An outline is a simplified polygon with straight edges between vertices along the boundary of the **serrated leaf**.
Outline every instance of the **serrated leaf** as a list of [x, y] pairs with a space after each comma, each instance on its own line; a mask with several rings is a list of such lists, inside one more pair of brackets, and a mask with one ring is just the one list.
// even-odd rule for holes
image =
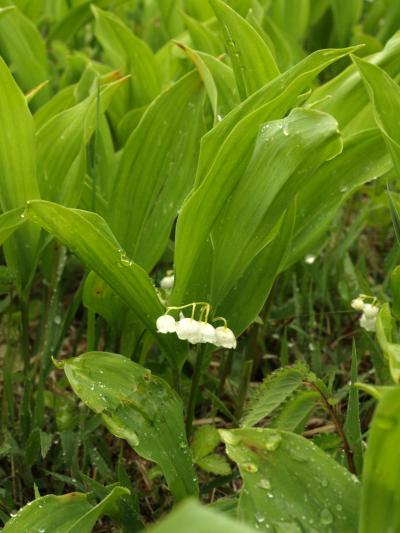
[[231, 468], [226, 458], [220, 455], [216, 454], [210, 454], [202, 458], [197, 461], [197, 465], [204, 470], [211, 473], [221, 476], [225, 476], [231, 474]]
[[311, 413], [315, 407], [320, 397], [319, 393], [315, 391], [305, 390], [298, 390], [284, 402], [282, 408], [272, 422], [270, 426], [279, 429], [298, 433], [303, 431], [305, 425]]
[[191, 447], [194, 463], [211, 453], [221, 441], [221, 439], [217, 429], [213, 426], [206, 425], [198, 428], [195, 432], [192, 443]]
[[104, 423], [113, 434], [120, 438], [124, 438], [135, 450], [140, 455], [159, 464], [175, 499], [179, 500], [191, 495], [196, 495], [198, 491], [190, 453], [185, 434], [183, 419], [183, 407], [180, 399], [164, 380], [156, 376], [152, 375], [150, 371], [120, 355], [102, 352], [90, 352], [66, 361], [64, 365], [64, 371], [75, 393], [94, 411], [101, 414]]
[[278, 370], [266, 377], [263, 382], [259, 385], [248, 404], [242, 422], [242, 427], [249, 427], [254, 425], [267, 416], [268, 416], [288, 398], [302, 383], [309, 371], [306, 365], [299, 363], [291, 367], [286, 367]]
[[229, 457], [238, 464], [244, 483], [239, 500], [238, 517], [260, 530], [284, 532], [316, 531], [320, 532], [339, 531], [343, 533], [353, 533], [356, 529], [358, 514], [359, 484], [348, 471], [312, 443], [300, 436], [282, 431], [256, 428], [254, 429], [220, 430]]

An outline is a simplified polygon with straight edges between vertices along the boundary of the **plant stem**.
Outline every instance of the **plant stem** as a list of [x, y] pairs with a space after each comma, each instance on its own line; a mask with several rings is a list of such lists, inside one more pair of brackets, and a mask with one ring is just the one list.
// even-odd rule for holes
[[21, 302], [21, 352], [24, 365], [24, 375], [27, 376], [29, 370], [30, 362], [30, 353], [29, 330], [29, 306], [27, 301], [23, 300]]
[[337, 415], [336, 409], [330, 403], [327, 397], [323, 393], [318, 386], [314, 383], [310, 383], [311, 387], [312, 387], [319, 393], [324, 404], [331, 417], [332, 421], [339, 436], [342, 442], [343, 450], [346, 456], [347, 461], [350, 472], [356, 475], [356, 470], [354, 460], [354, 456], [353, 451], [350, 446], [344, 431], [341, 423]]
[[196, 399], [199, 387], [202, 369], [206, 350], [206, 344], [199, 344], [192, 378], [191, 387], [189, 397], [187, 409], [186, 424], [186, 431], [188, 439], [189, 439], [192, 433]]
[[240, 382], [238, 394], [238, 398], [236, 406], [235, 415], [236, 419], [240, 420], [242, 416], [243, 411], [244, 407], [244, 404], [246, 400], [248, 388], [250, 382], [253, 366], [253, 360], [249, 359], [246, 359], [243, 365], [243, 369], [242, 378]]

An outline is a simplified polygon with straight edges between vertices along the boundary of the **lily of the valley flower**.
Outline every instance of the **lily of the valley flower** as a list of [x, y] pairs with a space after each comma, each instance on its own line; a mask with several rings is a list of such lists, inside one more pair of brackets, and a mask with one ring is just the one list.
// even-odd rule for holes
[[216, 328], [216, 340], [215, 344], [218, 346], [231, 349], [231, 348], [235, 349], [237, 344], [235, 336], [231, 329], [225, 326], [221, 326]]
[[160, 333], [171, 333], [176, 331], [176, 322], [174, 318], [170, 315], [165, 314], [159, 317], [158, 318], [156, 322], [157, 330]]
[[[207, 321], [210, 308], [209, 304], [205, 303], [195, 303], [184, 306], [167, 308], [167, 313], [157, 318], [156, 324], [158, 333], [176, 333], [179, 339], [186, 340], [191, 344], [208, 343], [213, 344], [216, 346], [230, 349], [236, 348], [237, 342], [233, 331], [227, 327], [226, 320], [221, 317], [214, 320], [222, 320], [225, 325], [216, 328]], [[187, 318], [181, 313], [180, 319], [177, 322], [168, 312], [172, 309], [178, 310], [192, 306], [192, 318]], [[194, 316], [196, 305], [201, 305], [202, 309], [200, 315], [200, 320], [196, 320]]]
[[372, 297], [372, 303], [365, 302], [365, 299], [370, 299], [370, 297], [364, 295], [360, 295], [351, 302], [351, 306], [356, 310], [362, 312], [359, 322], [361, 327], [367, 331], [371, 332], [376, 331], [376, 318], [379, 312], [379, 307], [380, 306], [376, 305], [377, 300]]
[[171, 291], [173, 287], [175, 278], [174, 275], [168, 275], [164, 277], [163, 277], [160, 282], [160, 287], [166, 291]]

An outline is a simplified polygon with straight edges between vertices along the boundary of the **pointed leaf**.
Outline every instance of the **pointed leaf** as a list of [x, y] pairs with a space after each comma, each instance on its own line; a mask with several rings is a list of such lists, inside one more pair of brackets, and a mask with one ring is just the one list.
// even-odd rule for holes
[[[1, 118], [0, 139], [0, 208], [5, 212], [24, 206], [27, 200], [39, 198], [39, 191], [36, 179], [34, 129], [32, 116], [27, 105], [25, 97], [18, 87], [4, 61], [0, 57], [0, 114]], [[29, 279], [35, 264], [39, 234], [39, 230], [31, 225], [27, 225], [16, 233], [7, 243], [5, 247], [6, 258], [9, 266], [17, 276], [21, 286], [25, 286]]]
[[172, 226], [182, 202], [192, 186], [197, 161], [199, 141], [205, 130], [202, 116], [203, 110], [204, 89], [197, 72], [192, 72], [177, 82], [169, 89], [161, 94], [148, 108], [137, 127], [124, 147], [110, 204], [110, 224], [118, 239], [132, 257], [147, 270], [151, 270], [166, 248]]
[[300, 436], [282, 431], [256, 428], [257, 429], [220, 430], [229, 457], [238, 464], [244, 483], [239, 502], [238, 517], [259, 530], [285, 532], [315, 531], [320, 533], [334, 531], [345, 533], [352, 533], [356, 530], [358, 511], [359, 483], [341, 466], [314, 444]]
[[172, 364], [177, 365], [183, 362], [185, 356], [184, 345], [174, 336], [156, 334], [156, 320], [164, 311], [150, 278], [142, 268], [127, 257], [104, 220], [97, 214], [76, 209], [67, 208], [54, 203], [43, 201], [31, 201], [27, 207], [26, 216], [33, 221], [41, 226], [77, 254], [86, 266], [94, 271], [107, 282], [110, 286], [132, 310], [137, 317], [155, 336], [157, 340], [169, 356]]
[[93, 507], [89, 502], [86, 494], [78, 493], [72, 493], [61, 496], [50, 495], [38, 498], [30, 503], [19, 511], [12, 519], [8, 521], [3, 529], [4, 533], [32, 533], [33, 531], [44, 533], [73, 533], [79, 531], [79, 533], [90, 533], [98, 519], [103, 515], [108, 513], [119, 499], [130, 492], [122, 487], [115, 487], [110, 494], [108, 494], [102, 502]]
[[230, 56], [240, 96], [243, 100], [264, 85], [269, 81], [279, 75], [279, 71], [272, 54], [267, 44], [258, 34], [250, 24], [226, 4], [220, 0], [210, 0], [210, 3], [214, 10], [221, 24], [225, 39], [228, 52]]
[[90, 352], [64, 362], [64, 370], [69, 381], [76, 394], [94, 411], [101, 414], [104, 422], [110, 431], [115, 435], [126, 440], [140, 455], [159, 464], [166, 478], [175, 499], [179, 500], [190, 495], [197, 495], [197, 486], [189, 449], [184, 430], [182, 401], [165, 381], [156, 376], [152, 375], [150, 371], [120, 355], [102, 352]]
[[396, 386], [385, 392], [379, 402], [370, 428], [362, 481], [363, 485], [361, 500], [359, 533], [374, 533], [378, 531], [397, 531], [400, 527], [400, 509], [398, 505], [400, 458], [398, 451], [398, 445], [400, 437], [400, 387]]

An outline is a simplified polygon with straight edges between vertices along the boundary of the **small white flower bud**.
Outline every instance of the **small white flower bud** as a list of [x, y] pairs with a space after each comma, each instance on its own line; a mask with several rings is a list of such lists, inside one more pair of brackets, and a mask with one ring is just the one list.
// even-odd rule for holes
[[173, 288], [174, 282], [174, 275], [169, 275], [171, 276], [166, 276], [161, 279], [160, 283], [160, 287], [165, 290], [168, 291], [169, 291]]
[[216, 339], [216, 331], [214, 327], [210, 324], [206, 322], [200, 322], [199, 325], [199, 330], [201, 339], [200, 342], [203, 343], [211, 343], [211, 344], [215, 343]]
[[184, 340], [189, 340], [191, 343], [195, 339], [199, 332], [199, 323], [195, 320], [191, 318], [181, 318], [176, 325], [176, 332], [179, 339]]
[[234, 334], [232, 330], [224, 326], [216, 327], [216, 340], [215, 345], [226, 348], [236, 348], [237, 342]]
[[353, 299], [351, 303], [351, 307], [357, 311], [363, 311], [365, 305], [363, 299], [360, 297], [356, 297], [358, 298]]
[[376, 331], [376, 317], [372, 318], [369, 318], [364, 314], [363, 313], [360, 319], [360, 326], [367, 331], [373, 332]]
[[371, 304], [365, 304], [364, 307], [363, 311], [367, 319], [375, 319], [379, 311], [379, 307]]
[[158, 318], [156, 322], [157, 330], [160, 333], [172, 333], [176, 331], [176, 323], [175, 318], [169, 315], [163, 315], [159, 317]]

